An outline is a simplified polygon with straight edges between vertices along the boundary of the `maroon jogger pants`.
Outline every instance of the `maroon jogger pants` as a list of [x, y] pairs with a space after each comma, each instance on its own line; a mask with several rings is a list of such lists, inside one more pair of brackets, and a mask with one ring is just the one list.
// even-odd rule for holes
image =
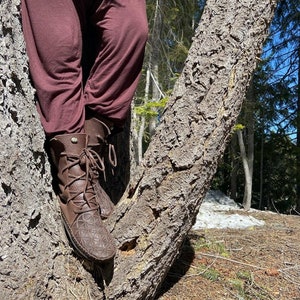
[[[94, 114], [110, 119], [117, 125], [121, 125], [126, 118], [136, 89], [143, 61], [144, 49], [148, 34], [147, 19], [145, 9], [145, 0], [22, 0], [22, 16], [23, 28], [28, 56], [31, 76], [37, 93], [38, 101], [37, 107], [40, 114], [42, 125], [47, 135], [51, 136], [57, 134], [83, 132], [86, 109], [91, 110]], [[87, 48], [95, 51], [88, 58], [93, 57], [92, 65], [89, 71], [87, 80], [83, 80], [83, 51], [85, 40], [89, 43]], [[89, 39], [85, 38], [85, 33], [89, 33]]]

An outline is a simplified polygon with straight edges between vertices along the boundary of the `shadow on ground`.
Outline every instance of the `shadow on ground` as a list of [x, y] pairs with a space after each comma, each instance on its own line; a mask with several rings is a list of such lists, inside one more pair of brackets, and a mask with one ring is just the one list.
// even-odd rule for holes
[[155, 299], [157, 299], [165, 293], [180, 281], [181, 278], [185, 276], [190, 267], [190, 266], [193, 261], [195, 257], [195, 252], [192, 245], [190, 241], [191, 235], [185, 239], [185, 240], [181, 248], [180, 253], [180, 254], [176, 260], [175, 260], [168, 273], [159, 290], [158, 294], [156, 295]]

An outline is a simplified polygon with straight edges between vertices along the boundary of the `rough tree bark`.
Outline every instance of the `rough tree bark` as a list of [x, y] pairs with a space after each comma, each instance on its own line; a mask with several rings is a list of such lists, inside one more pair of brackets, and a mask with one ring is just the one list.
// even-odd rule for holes
[[0, 60], [1, 92], [0, 104], [1, 116], [0, 127], [1, 211], [0, 290], [1, 298], [18, 299], [152, 299], [176, 256], [184, 238], [191, 227], [202, 200], [208, 188], [219, 158], [223, 152], [240, 109], [243, 98], [268, 28], [274, 10], [275, 0], [208, 0], [182, 75], [178, 81], [161, 123], [146, 153], [143, 163], [134, 176], [108, 225], [116, 239], [119, 250], [114, 263], [114, 274], [110, 277], [111, 265], [102, 268], [106, 286], [100, 290], [95, 279], [86, 268], [95, 266], [84, 265], [71, 254], [61, 226], [57, 205], [52, 193], [50, 170], [43, 147], [43, 134], [35, 111], [33, 90], [30, 85], [26, 58], [19, 19], [19, 0], [2, 0], [0, 4], [1, 44]]

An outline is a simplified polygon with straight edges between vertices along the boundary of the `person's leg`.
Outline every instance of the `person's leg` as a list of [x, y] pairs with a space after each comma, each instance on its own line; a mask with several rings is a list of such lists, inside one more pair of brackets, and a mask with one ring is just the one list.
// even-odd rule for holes
[[66, 231], [73, 245], [79, 254], [92, 261], [105, 261], [111, 259], [115, 254], [116, 248], [111, 234], [105, 227], [99, 212], [99, 205], [94, 186], [94, 174], [102, 167], [98, 165], [93, 157], [94, 153], [88, 147], [88, 136], [84, 133], [85, 109], [82, 88], [82, 72], [81, 65], [82, 45], [81, 28], [77, 12], [72, 0], [22, 0], [22, 10], [23, 28], [30, 65], [30, 70], [37, 93], [42, 124], [50, 139], [49, 143], [52, 163], [56, 170], [59, 189], [59, 202]]
[[[144, 50], [148, 34], [148, 30], [145, 1], [141, 0], [103, 0], [91, 16], [91, 21], [96, 28], [97, 35], [96, 40], [99, 41], [98, 52], [95, 62], [91, 70], [84, 92], [86, 106], [99, 116], [106, 118], [112, 121], [117, 125], [122, 125], [127, 117], [131, 102], [137, 86], [143, 61], [144, 54]], [[94, 1], [96, 3], [102, 1]]]
[[56, 134], [82, 132], [84, 125], [84, 103], [82, 95], [82, 75], [81, 64], [82, 40], [80, 24], [78, 16], [72, 0], [59, 1], [55, 0], [22, 0], [22, 17], [23, 29], [29, 61], [31, 75], [35, 86], [38, 98], [38, 110], [40, 114], [42, 125], [47, 135], [53, 136]]

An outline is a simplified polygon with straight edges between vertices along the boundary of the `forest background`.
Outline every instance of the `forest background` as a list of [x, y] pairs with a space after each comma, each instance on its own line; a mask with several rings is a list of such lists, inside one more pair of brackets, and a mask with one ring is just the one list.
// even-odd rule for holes
[[[273, 21], [270, 28], [270, 35], [264, 47], [262, 55], [258, 59], [259, 63], [250, 85], [239, 117], [230, 142], [213, 181], [212, 188], [220, 190], [242, 205], [246, 210], [251, 207], [263, 210], [269, 210], [285, 213], [299, 214], [300, 210], [300, 90], [299, 86], [300, 44], [300, 3], [296, 0], [281, 0], [278, 4]], [[204, 0], [185, 0], [181, 1], [171, 0], [147, 1], [147, 6], [150, 30], [142, 77], [136, 96], [133, 109], [133, 140], [136, 156], [136, 164], [140, 163], [157, 125], [174, 84], [182, 69], [198, 23], [205, 4]]]

